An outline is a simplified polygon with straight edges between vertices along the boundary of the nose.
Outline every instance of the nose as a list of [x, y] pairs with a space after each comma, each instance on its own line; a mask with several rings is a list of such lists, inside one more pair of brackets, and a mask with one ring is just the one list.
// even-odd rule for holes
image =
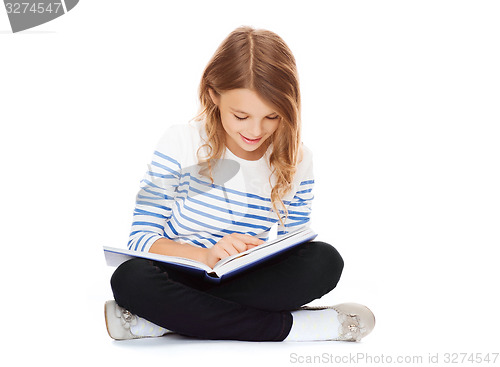
[[256, 120], [252, 119], [249, 123], [247, 127], [247, 133], [250, 135], [252, 136], [246, 136], [250, 139], [260, 138], [262, 135], [263, 130], [262, 128], [261, 121]]

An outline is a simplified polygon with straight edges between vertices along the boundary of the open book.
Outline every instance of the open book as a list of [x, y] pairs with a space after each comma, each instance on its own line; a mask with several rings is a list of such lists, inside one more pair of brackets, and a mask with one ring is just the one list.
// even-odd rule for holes
[[187, 271], [203, 273], [208, 279], [215, 282], [219, 282], [253, 266], [269, 259], [291, 248], [314, 239], [317, 235], [311, 228], [306, 227], [281, 236], [245, 251], [223, 259], [216, 263], [213, 269], [203, 263], [190, 259], [180, 257], [161, 255], [158, 254], [104, 246], [103, 248], [107, 264], [111, 266], [117, 266], [126, 261], [134, 257], [138, 257], [166, 263], [185, 269]]

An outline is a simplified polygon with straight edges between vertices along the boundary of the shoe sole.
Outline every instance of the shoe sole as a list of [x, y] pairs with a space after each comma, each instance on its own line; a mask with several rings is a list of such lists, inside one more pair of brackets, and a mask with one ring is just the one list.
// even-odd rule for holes
[[104, 312], [106, 327], [107, 332], [110, 337], [115, 340], [120, 340], [115, 338], [111, 335], [109, 328], [108, 323], [108, 305], [111, 306], [111, 304], [115, 301], [106, 301], [104, 307]]

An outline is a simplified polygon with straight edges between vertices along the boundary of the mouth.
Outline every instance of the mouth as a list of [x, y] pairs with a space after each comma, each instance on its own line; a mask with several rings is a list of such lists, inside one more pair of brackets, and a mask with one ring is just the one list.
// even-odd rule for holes
[[241, 133], [240, 135], [241, 137], [244, 142], [248, 144], [255, 144], [259, 142], [262, 138], [262, 137], [255, 139], [249, 139], [244, 136]]

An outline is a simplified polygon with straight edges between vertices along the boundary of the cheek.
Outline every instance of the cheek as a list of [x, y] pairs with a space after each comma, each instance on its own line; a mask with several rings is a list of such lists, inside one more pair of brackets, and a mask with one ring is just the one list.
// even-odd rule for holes
[[268, 130], [271, 134], [273, 133], [278, 129], [280, 122], [278, 121], [273, 121], [272, 124], [271, 123]]
[[236, 128], [236, 127], [230, 116], [225, 115], [221, 115], [221, 118], [222, 124], [227, 133], [235, 132]]

